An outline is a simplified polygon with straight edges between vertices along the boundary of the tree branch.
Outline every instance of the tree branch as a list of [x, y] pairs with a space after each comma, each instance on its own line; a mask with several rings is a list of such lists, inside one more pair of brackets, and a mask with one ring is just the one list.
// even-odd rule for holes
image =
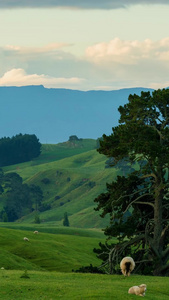
[[133, 203], [138, 204], [136, 203], [140, 204], [144, 204], [151, 205], [154, 209], [154, 204], [150, 202], [147, 202], [137, 201], [143, 197], [148, 196], [149, 196], [149, 193], [145, 193], [145, 194], [140, 196], [134, 200], [130, 203], [129, 204], [123, 213], [124, 215], [126, 213], [129, 208], [129, 206], [130, 208]]
[[162, 252], [162, 257], [164, 257], [164, 258], [169, 256], [169, 248], [168, 246], [165, 250], [165, 251]]

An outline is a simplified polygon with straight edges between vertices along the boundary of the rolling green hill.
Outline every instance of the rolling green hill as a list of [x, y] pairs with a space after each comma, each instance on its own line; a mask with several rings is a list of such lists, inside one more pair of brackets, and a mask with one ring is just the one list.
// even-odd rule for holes
[[[0, 223], [0, 256], [1, 266], [7, 269], [12, 269], [43, 270], [65, 272], [71, 272], [73, 268], [75, 270], [84, 265], [88, 265], [91, 263], [98, 266], [100, 262], [92, 251], [94, 247], [97, 247], [99, 242], [105, 239], [102, 232], [87, 230], [80, 230], [75, 228], [43, 227], [42, 225], [36, 226], [29, 226], [25, 227], [18, 224], [8, 224]], [[39, 231], [38, 235], [33, 233], [35, 229]], [[23, 237], [27, 237], [30, 241], [24, 241]]]
[[[70, 228], [66, 228], [54, 226], [34, 225], [11, 223], [13, 224], [0, 223], [0, 257], [1, 265], [0, 269], [1, 285], [1, 300], [21, 299], [29, 299], [33, 300], [46, 299], [80, 299], [115, 299], [119, 300], [124, 299], [135, 299], [136, 296], [128, 294], [128, 290], [132, 285], [147, 284], [146, 298], [152, 300], [168, 300], [168, 285], [169, 281], [168, 277], [143, 276], [135, 274], [131, 274], [131, 276], [126, 278], [122, 275], [90, 274], [75, 273], [71, 270], [76, 270], [83, 266], [91, 264], [95, 266], [99, 266], [100, 262], [92, 251], [93, 248], [98, 246], [98, 242], [104, 242], [103, 233], [97, 230]], [[29, 238], [29, 243], [23, 240], [24, 235]], [[39, 229], [39, 234], [33, 234], [34, 229]], [[24, 277], [26, 274], [28, 278]]]
[[[112, 181], [117, 175], [120, 170], [112, 168], [105, 168], [106, 158], [96, 151], [96, 141], [90, 140], [84, 140], [75, 145], [68, 143], [53, 145], [43, 145], [42, 154], [33, 161], [3, 168], [5, 172], [17, 172], [23, 179], [25, 183], [38, 185], [42, 188], [44, 195], [43, 202], [51, 205], [51, 209], [40, 213], [41, 224], [34, 224], [34, 213], [27, 215], [21, 220], [11, 223], [4, 222], [0, 224], [0, 256], [1, 296], [1, 300], [22, 299], [54, 299], [58, 298], [74, 300], [89, 299], [134, 299], [136, 295], [129, 295], [128, 290], [131, 286], [145, 283], [148, 287], [146, 294], [147, 299], [168, 299], [168, 277], [140, 276], [133, 274], [126, 279], [121, 275], [89, 274], [72, 273], [72, 269], [76, 270], [83, 266], [99, 266], [101, 262], [93, 252], [93, 248], [98, 248], [99, 242], [105, 242], [105, 236], [99, 228], [106, 226], [108, 218], [101, 219], [98, 213], [94, 211], [94, 198], [106, 189], [106, 182]], [[63, 227], [62, 222], [64, 212], [68, 212], [70, 227]], [[26, 269], [29, 279], [22, 278]], [[40, 234], [33, 234], [34, 230], [38, 230]], [[23, 240], [24, 236], [28, 238], [28, 242]]]
[[[55, 145], [43, 145], [42, 149], [42, 153], [38, 158], [26, 163], [10, 166], [4, 168], [4, 172], [17, 172], [23, 179], [25, 183], [39, 185], [43, 191], [43, 204], [51, 208], [40, 213], [40, 218], [44, 224], [50, 222], [53, 224], [62, 225], [64, 213], [67, 212], [69, 218], [70, 226], [82, 228], [101, 228], [105, 227], [108, 221], [108, 217], [103, 219], [99, 217], [99, 213], [94, 210], [95, 205], [94, 200], [102, 191], [103, 193], [106, 189], [106, 183], [111, 181], [117, 176], [117, 170], [112, 168], [105, 168], [106, 157], [99, 154], [96, 150], [96, 140], [87, 140], [83, 139], [72, 143], [68, 141], [64, 143]], [[34, 223], [35, 213], [34, 213], [27, 215], [19, 222]]]

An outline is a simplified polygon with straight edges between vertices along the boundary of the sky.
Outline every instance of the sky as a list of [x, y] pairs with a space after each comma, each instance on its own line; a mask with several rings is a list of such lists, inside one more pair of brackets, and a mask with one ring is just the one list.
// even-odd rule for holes
[[111, 90], [135, 87], [162, 88], [169, 87], [169, 0], [76, 0], [0, 0], [0, 86], [10, 86], [43, 85], [47, 88], [64, 88], [82, 90]]

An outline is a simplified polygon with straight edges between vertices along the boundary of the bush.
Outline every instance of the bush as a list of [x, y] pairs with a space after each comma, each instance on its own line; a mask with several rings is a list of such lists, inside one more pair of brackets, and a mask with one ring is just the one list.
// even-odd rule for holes
[[45, 184], [49, 184], [50, 183], [50, 179], [48, 178], [44, 178], [40, 181]]
[[99, 269], [100, 268], [95, 267], [91, 264], [88, 266], [83, 266], [77, 270], [72, 270], [72, 272], [87, 273], [94, 273], [105, 274], [105, 273], [104, 271]]
[[20, 278], [29, 279], [31, 278], [29, 276], [26, 269], [24, 272], [20, 277]]
[[46, 203], [42, 204], [39, 208], [40, 213], [41, 212], [46, 211], [51, 209], [51, 205]]

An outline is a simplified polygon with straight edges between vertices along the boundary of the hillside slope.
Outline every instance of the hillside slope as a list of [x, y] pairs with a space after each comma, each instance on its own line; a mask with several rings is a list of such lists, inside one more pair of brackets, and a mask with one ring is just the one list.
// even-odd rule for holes
[[[40, 218], [44, 223], [51, 222], [62, 226], [64, 213], [67, 212], [69, 218], [70, 226], [73, 226], [81, 228], [91, 228], [93, 227], [102, 228], [106, 226], [108, 221], [108, 217], [103, 219], [99, 215], [99, 213], [94, 210], [95, 205], [94, 200], [98, 195], [106, 190], [106, 182], [112, 181], [117, 175], [118, 170], [111, 168], [105, 168], [106, 157], [100, 154], [94, 149], [78, 154], [76, 153], [79, 151], [78, 147], [74, 148], [74, 155], [68, 155], [69, 151], [73, 154], [71, 146], [66, 144], [68, 157], [62, 158], [61, 153], [59, 158], [54, 160], [50, 157], [55, 157], [57, 154], [58, 148], [53, 146], [53, 150], [51, 155], [51, 146], [48, 155], [47, 150], [48, 146], [43, 146], [43, 151], [41, 156], [31, 162], [7, 167], [3, 169], [7, 172], [17, 172], [23, 179], [26, 184], [34, 184], [40, 186], [44, 194], [43, 204], [51, 208], [40, 213]], [[30, 223], [34, 222], [35, 212], [24, 217], [19, 221]], [[89, 144], [89, 140], [83, 140], [83, 145]], [[61, 149], [61, 145], [58, 145], [59, 149]], [[84, 149], [88, 150], [87, 145]]]
[[[34, 184], [40, 186], [43, 191], [44, 196], [43, 203], [50, 204], [52, 209], [40, 213], [40, 218], [45, 222], [57, 222], [62, 223], [64, 213], [67, 212], [68, 214], [71, 226], [84, 227], [100, 227], [105, 226], [106, 220], [100, 218], [98, 213], [94, 211], [95, 204], [94, 199], [102, 192], [106, 191], [106, 182], [117, 175], [112, 169], [105, 169], [105, 157], [99, 154], [94, 150], [92, 150], [72, 157], [49, 163], [37, 166], [35, 168], [29, 167], [22, 170], [18, 170], [18, 172], [24, 179], [24, 174], [29, 174], [29, 178], [25, 182], [29, 184]], [[27, 216], [21, 221], [28, 222], [34, 222], [34, 213]]]
[[[4, 228], [2, 223], [0, 226], [0, 256], [1, 266], [6, 269], [39, 270], [43, 270], [63, 272], [71, 272], [73, 268], [75, 270], [84, 265], [88, 265], [92, 263], [96, 265], [100, 263], [96, 256], [93, 252], [93, 248], [98, 246], [99, 242], [105, 238], [100, 234], [99, 239], [97, 236], [97, 232], [91, 232], [87, 237], [87, 231], [85, 237], [84, 232], [77, 231], [76, 228], [69, 233], [69, 228], [66, 229], [68, 234], [61, 232], [49, 233], [54, 231], [48, 228], [48, 233], [44, 233], [39, 226], [39, 234], [34, 234], [33, 231], [27, 231], [20, 227], [20, 231], [16, 226], [15, 229]], [[22, 240], [26, 236], [29, 240], [29, 242]]]

